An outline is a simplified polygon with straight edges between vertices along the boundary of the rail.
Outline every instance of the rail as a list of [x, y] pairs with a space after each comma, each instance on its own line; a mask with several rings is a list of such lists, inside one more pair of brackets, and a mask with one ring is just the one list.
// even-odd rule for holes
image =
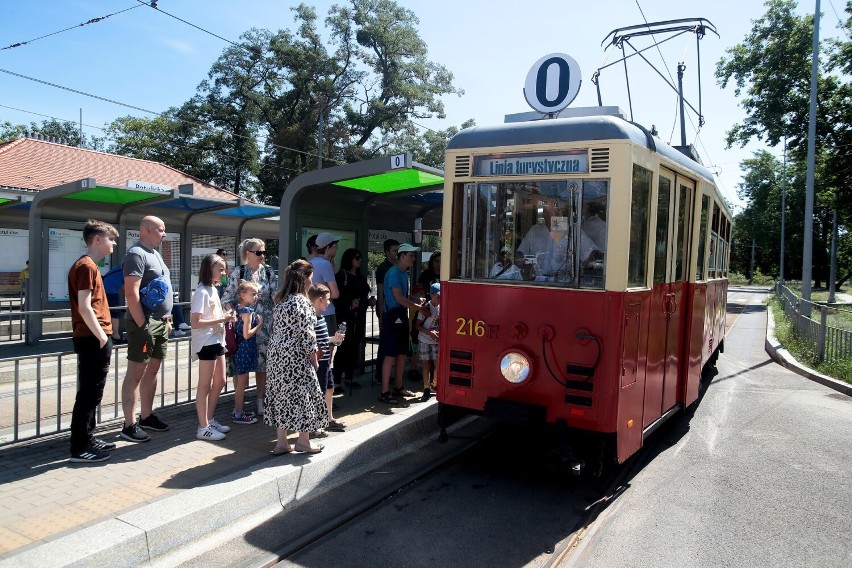
[[[77, 358], [70, 346], [70, 340], [66, 338], [61, 348], [49, 353], [34, 352], [34, 347], [21, 344], [2, 348], [14, 347], [23, 354], [0, 358], [0, 446], [64, 432], [70, 428], [71, 414], [76, 394]], [[196, 366], [192, 359], [190, 336], [170, 338], [168, 353], [161, 366], [157, 394], [154, 403], [155, 409], [169, 407], [194, 402]], [[121, 385], [127, 369], [126, 345], [113, 346], [110, 370], [102, 401], [97, 411], [97, 419], [100, 424], [124, 419], [121, 404]], [[366, 339], [362, 341], [361, 358], [361, 370], [376, 359], [377, 346]], [[366, 334], [369, 339], [378, 328], [374, 313], [371, 309], [368, 315]], [[42, 312], [25, 311], [20, 313], [24, 319], [39, 316]], [[228, 380], [224, 392], [231, 392], [233, 388]], [[43, 312], [55, 313], [63, 310], [47, 310]], [[249, 388], [256, 386], [252, 377]]]
[[[818, 363], [835, 361], [852, 357], [852, 331], [838, 327], [834, 325], [829, 325], [830, 321], [840, 321], [840, 316], [845, 316], [852, 320], [852, 309], [834, 304], [821, 303], [808, 301], [796, 295], [788, 288], [777, 283], [776, 288], [776, 294], [782, 301], [785, 315], [793, 324], [793, 329], [798, 340], [804, 343], [814, 354], [814, 361]], [[818, 315], [818, 319], [814, 319], [804, 314], [808, 312]]]

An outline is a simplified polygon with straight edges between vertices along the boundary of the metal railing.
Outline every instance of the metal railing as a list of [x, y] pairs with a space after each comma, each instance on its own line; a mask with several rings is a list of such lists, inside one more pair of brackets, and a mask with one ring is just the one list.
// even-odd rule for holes
[[[77, 357], [73, 351], [60, 351], [49, 353], [32, 353], [0, 358], [0, 446], [63, 432], [70, 428], [71, 416], [77, 389]], [[167, 354], [161, 365], [154, 409], [163, 408], [194, 402], [196, 369], [192, 357], [190, 337], [170, 338]], [[98, 423], [123, 420], [121, 401], [121, 385], [127, 370], [126, 344], [113, 347], [110, 370], [102, 401], [97, 412]], [[371, 309], [367, 321], [367, 339], [362, 344], [362, 367], [375, 359], [377, 346], [368, 339], [379, 329]], [[38, 317], [38, 312], [14, 312], [23, 314], [23, 318]], [[231, 381], [226, 381], [224, 393], [232, 392]], [[256, 386], [251, 376], [249, 387]]]
[[[832, 304], [813, 302], [808, 301], [796, 295], [788, 288], [777, 283], [776, 288], [776, 294], [782, 301], [785, 315], [791, 323], [798, 340], [814, 353], [814, 361], [818, 363], [852, 358], [852, 331], [828, 324], [832, 316], [847, 315], [852, 319], [852, 310]], [[808, 312], [817, 319], [807, 316]]]

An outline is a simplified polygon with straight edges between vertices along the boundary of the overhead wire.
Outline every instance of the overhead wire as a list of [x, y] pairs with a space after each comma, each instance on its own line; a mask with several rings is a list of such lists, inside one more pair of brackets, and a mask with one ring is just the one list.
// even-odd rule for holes
[[[143, 112], [159, 117], [167, 118], [192, 125], [201, 125], [206, 123], [192, 121], [178, 117], [170, 117], [163, 113], [139, 107], [76, 89], [29, 76], [9, 70], [0, 68], [0, 72], [60, 89], [84, 96]], [[322, 156], [309, 152], [288, 147], [252, 136], [231, 133], [232, 136], [244, 139], [249, 139], [280, 149], [305, 155], [309, 157], [321, 157], [325, 160], [339, 164], [345, 163], [333, 158]]]
[[106, 128], [79, 122], [79, 121], [60, 118], [50, 115], [6, 105], [0, 104], [0, 108], [4, 108], [41, 117], [48, 118], [61, 122], [77, 125], [81, 124], [89, 128], [94, 128], [104, 131], [108, 130]]
[[230, 44], [233, 46], [242, 48], [250, 51], [245, 46], [223, 37], [202, 27], [163, 10], [157, 6], [157, 0], [152, 0], [150, 3], [143, 0], [137, 0], [142, 6], [146, 6], [183, 23], [212, 36], [217, 38]]
[[[703, 142], [703, 140], [700, 135], [701, 131], [701, 126], [696, 126], [691, 115], [687, 113], [686, 116], [695, 132], [693, 140], [693, 144], [698, 143], [701, 147], [706, 157], [710, 160], [710, 154]], [[674, 83], [674, 79], [665, 57], [660, 48], [660, 44], [656, 40], [655, 34], [652, 33], [651, 36], [671, 82]], [[726, 198], [730, 199], [731, 203], [735, 203], [736, 198], [731, 198], [730, 192], [719, 175], [715, 175], [717, 182]], [[676, 101], [675, 108], [675, 114], [669, 138], [669, 144], [673, 140], [678, 118], [679, 112], [678, 106]], [[646, 25], [649, 25], [648, 21], [640, 4], [639, 0], [634, 0], [642, 18]], [[686, 56], [691, 48], [691, 42], [687, 42], [681, 55], [681, 59], [685, 61]]]
[[15, 43], [2, 48], [0, 48], [0, 51], [19, 47], [30, 44], [36, 41], [56, 35], [91, 24], [98, 23], [112, 16], [116, 15], [141, 7], [138, 5], [134, 5], [123, 10], [92, 19], [82, 23], [60, 30], [28, 40]]

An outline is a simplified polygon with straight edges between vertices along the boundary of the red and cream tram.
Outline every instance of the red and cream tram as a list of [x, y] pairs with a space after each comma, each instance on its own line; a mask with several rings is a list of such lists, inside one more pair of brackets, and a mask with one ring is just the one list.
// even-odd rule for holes
[[697, 399], [702, 368], [723, 349], [731, 216], [707, 168], [622, 117], [605, 115], [530, 121], [463, 130], [450, 141], [446, 155], [440, 349], [438, 397], [444, 417], [459, 411], [527, 419], [610, 437], [619, 464], [641, 448], [644, 438], [666, 419]]

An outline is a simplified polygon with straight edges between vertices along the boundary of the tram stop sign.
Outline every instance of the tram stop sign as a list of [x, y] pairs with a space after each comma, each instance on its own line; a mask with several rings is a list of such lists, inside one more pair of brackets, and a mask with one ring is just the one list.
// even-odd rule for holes
[[571, 104], [579, 92], [581, 81], [581, 73], [578, 63], [567, 54], [555, 53], [544, 56], [535, 63], [528, 73], [524, 88], [524, 95], [529, 105], [535, 110], [544, 114], [556, 114]]

